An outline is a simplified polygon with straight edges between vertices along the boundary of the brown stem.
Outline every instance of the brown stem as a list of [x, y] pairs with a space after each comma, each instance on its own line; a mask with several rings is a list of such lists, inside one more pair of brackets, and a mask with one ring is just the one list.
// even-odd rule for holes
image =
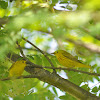
[[100, 46], [97, 45], [92, 43], [84, 43], [80, 40], [77, 40], [75, 41], [69, 38], [66, 39], [66, 40], [76, 45], [82, 46], [83, 47], [91, 51], [91, 52], [95, 52], [99, 54], [100, 54]]
[[16, 43], [17, 44], [22, 56], [23, 56], [24, 59], [26, 59], [26, 58], [22, 50], [22, 48], [21, 48], [19, 43], [18, 42], [17, 40]]
[[[45, 53], [40, 49], [28, 40], [22, 37], [23, 41], [24, 40], [33, 46], [38, 50], [44, 55], [51, 65], [53, 67], [54, 67], [53, 63], [51, 61], [46, 54], [47, 53]], [[54, 68], [53, 70], [55, 72], [56, 72]]]

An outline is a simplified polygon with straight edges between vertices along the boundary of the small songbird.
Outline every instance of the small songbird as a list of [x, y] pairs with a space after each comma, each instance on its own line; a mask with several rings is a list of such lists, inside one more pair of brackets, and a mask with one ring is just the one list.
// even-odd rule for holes
[[15, 61], [17, 62], [13, 63], [9, 70], [9, 77], [16, 77], [21, 76], [23, 72], [25, 67], [26, 67], [26, 61], [24, 60], [18, 60], [20, 61]]
[[50, 54], [54, 54], [58, 60], [60, 64], [61, 64], [66, 67], [71, 68], [91, 68], [91, 66], [87, 65], [86, 65], [82, 63], [77, 59], [69, 53], [63, 50], [58, 50], [53, 53]]

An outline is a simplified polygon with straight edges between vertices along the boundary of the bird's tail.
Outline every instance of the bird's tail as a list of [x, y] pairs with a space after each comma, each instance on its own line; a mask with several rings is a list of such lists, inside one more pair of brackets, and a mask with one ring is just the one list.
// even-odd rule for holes
[[91, 68], [91, 66], [90, 65], [80, 64], [82, 63], [77, 63], [76, 67], [83, 68]]

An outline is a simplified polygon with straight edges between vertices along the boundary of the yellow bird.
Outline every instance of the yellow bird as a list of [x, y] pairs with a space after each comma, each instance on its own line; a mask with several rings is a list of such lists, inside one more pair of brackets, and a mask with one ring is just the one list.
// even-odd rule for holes
[[13, 63], [9, 70], [9, 77], [16, 77], [21, 76], [23, 72], [25, 67], [26, 67], [26, 61], [24, 60], [18, 60], [20, 61], [15, 61], [17, 62]]
[[87, 68], [91, 68], [91, 66], [83, 64], [73, 56], [69, 53], [63, 50], [58, 50], [53, 53], [50, 54], [54, 54], [58, 60], [60, 64], [61, 64], [66, 67], [71, 68], [75, 67], [76, 68], [82, 68], [80, 67]]

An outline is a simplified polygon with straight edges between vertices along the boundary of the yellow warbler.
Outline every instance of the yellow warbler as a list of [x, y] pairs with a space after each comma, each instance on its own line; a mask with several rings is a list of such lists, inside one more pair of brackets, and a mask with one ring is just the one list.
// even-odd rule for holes
[[66, 67], [71, 68], [75, 67], [79, 68], [83, 67], [84, 68], [91, 68], [91, 66], [82, 64], [82, 63], [69, 53], [63, 50], [58, 50], [53, 53], [50, 54], [54, 54], [58, 60], [60, 64], [61, 64]]
[[21, 76], [21, 75], [23, 72], [26, 65], [26, 61], [24, 60], [21, 60], [17, 61], [13, 64], [12, 65], [9, 70], [9, 77]]

